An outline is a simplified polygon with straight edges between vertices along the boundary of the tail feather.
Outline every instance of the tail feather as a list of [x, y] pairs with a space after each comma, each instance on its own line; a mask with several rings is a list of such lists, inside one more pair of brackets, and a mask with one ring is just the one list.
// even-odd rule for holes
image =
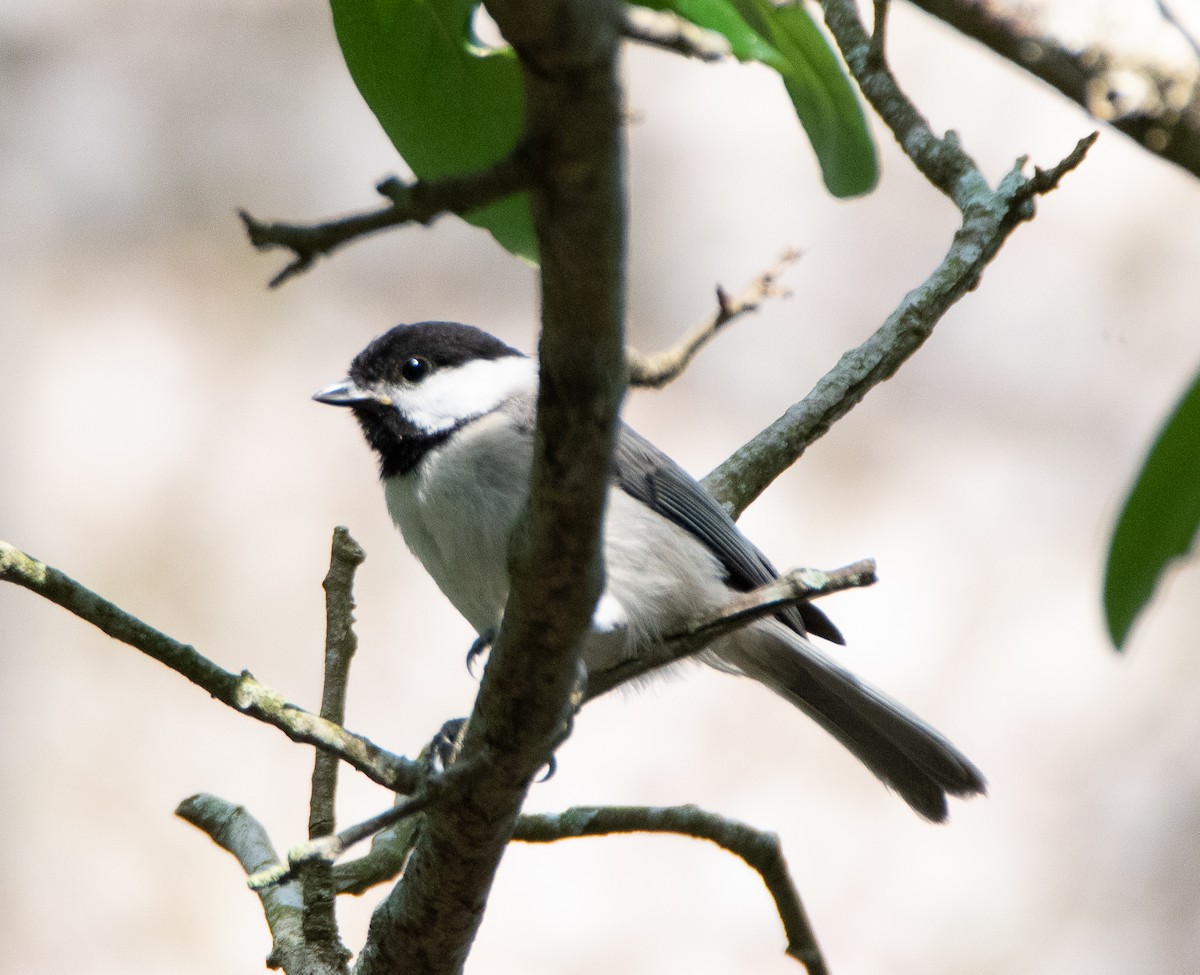
[[965, 796], [986, 793], [986, 783], [980, 771], [943, 736], [897, 702], [854, 676], [802, 637], [773, 621], [749, 628], [710, 649], [710, 662], [722, 669], [732, 670], [761, 682], [813, 718], [867, 766], [886, 785], [896, 791], [919, 815], [936, 822], [944, 821], [947, 815], [946, 795]]

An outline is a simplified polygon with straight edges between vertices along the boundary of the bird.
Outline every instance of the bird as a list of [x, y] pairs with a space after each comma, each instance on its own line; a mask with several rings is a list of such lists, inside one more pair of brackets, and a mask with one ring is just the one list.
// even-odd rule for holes
[[[350, 409], [378, 460], [387, 508], [405, 543], [456, 609], [485, 641], [498, 631], [509, 591], [508, 552], [511, 533], [526, 504], [533, 453], [538, 371], [536, 360], [480, 328], [455, 322], [427, 321], [397, 325], [370, 342], [352, 361], [347, 377], [314, 393], [317, 402]], [[712, 496], [664, 452], [622, 422], [617, 436], [603, 526], [604, 586], [581, 650], [583, 668], [591, 675], [650, 652], [655, 642], [718, 610], [738, 594], [771, 582], [779, 573]], [[968, 797], [987, 792], [984, 776], [951, 742], [900, 703], [855, 676], [812, 639], [844, 643], [839, 630], [817, 606], [801, 602], [712, 642], [699, 657], [714, 668], [755, 679], [812, 718], [923, 818], [938, 823], [948, 818], [947, 796]]]

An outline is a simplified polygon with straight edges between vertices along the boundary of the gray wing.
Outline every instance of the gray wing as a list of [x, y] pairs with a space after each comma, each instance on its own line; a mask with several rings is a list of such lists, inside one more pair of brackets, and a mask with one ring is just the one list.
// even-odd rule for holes
[[[615, 480], [622, 489], [697, 537], [717, 555], [726, 571], [728, 584], [739, 591], [748, 591], [778, 578], [778, 572], [765, 556], [740, 531], [727, 513], [687, 472], [651, 443], [623, 423], [616, 448]], [[779, 612], [779, 619], [799, 634], [811, 633], [836, 643], [844, 643], [844, 638], [824, 613], [810, 603]]]

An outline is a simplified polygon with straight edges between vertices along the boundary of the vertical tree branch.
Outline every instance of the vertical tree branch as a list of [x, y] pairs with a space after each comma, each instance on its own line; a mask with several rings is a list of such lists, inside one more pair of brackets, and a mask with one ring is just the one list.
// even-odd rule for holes
[[484, 767], [458, 803], [431, 807], [402, 879], [376, 911], [357, 970], [363, 975], [398, 972], [449, 973], [460, 972], [480, 922], [492, 880], [532, 778], [564, 732], [577, 679], [579, 645], [603, 583], [598, 535], [625, 371], [623, 334], [625, 234], [621, 105], [615, 70], [621, 7], [613, 0], [492, 0], [487, 8], [521, 59], [525, 92], [525, 141], [533, 173], [532, 199], [542, 267], [541, 377], [528, 517], [515, 533], [510, 559], [512, 586], [501, 632], [490, 656], [461, 756]]
[[[365, 560], [365, 554], [345, 527], [339, 526], [333, 532], [330, 566], [323, 583], [326, 596], [326, 633], [321, 718], [339, 725], [344, 724], [349, 670], [357, 645], [353, 624], [353, 579], [356, 568]], [[306, 941], [333, 963], [345, 964], [350, 955], [339, 938], [335, 912], [336, 891], [330, 863], [314, 861], [305, 864], [300, 870], [304, 908], [303, 931]], [[311, 841], [332, 834], [336, 827], [336, 799], [339, 758], [318, 748], [315, 752], [311, 788], [308, 836]]]

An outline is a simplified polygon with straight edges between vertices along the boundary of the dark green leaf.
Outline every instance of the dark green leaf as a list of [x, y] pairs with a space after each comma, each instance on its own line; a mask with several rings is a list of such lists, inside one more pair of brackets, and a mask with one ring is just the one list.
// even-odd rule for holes
[[1104, 604], [1109, 633], [1116, 649], [1121, 649], [1136, 618], [1151, 597], [1160, 577], [1173, 560], [1189, 552], [1200, 526], [1200, 373], [1163, 427], [1129, 495], [1112, 536], [1104, 582]]
[[729, 41], [731, 53], [741, 61], [757, 61], [768, 65], [784, 75], [790, 68], [789, 62], [749, 25], [729, 0], [643, 0], [638, 5], [657, 10], [669, 10], [695, 25], [719, 34]]
[[855, 91], [824, 36], [800, 4], [778, 7], [769, 0], [734, 0], [747, 23], [783, 55], [790, 67], [781, 74], [797, 114], [817, 155], [826, 186], [834, 196], [849, 197], [869, 192], [877, 184], [879, 173], [875, 149]]
[[798, 116], [816, 153], [827, 189], [839, 198], [869, 193], [878, 181], [878, 166], [874, 145], [855, 90], [826, 39], [800, 4], [779, 7], [769, 0], [642, 0], [641, 5], [660, 10], [667, 9], [696, 25], [720, 34], [729, 41], [732, 53], [742, 61], [759, 61], [780, 73]]
[[[485, 167], [513, 150], [521, 131], [521, 78], [514, 54], [508, 49], [485, 49], [474, 39], [470, 24], [477, 0], [331, 0], [335, 30], [352, 78], [398, 151], [419, 178], [435, 178]], [[838, 197], [868, 192], [879, 178], [874, 150], [856, 95], [820, 31], [800, 6], [777, 8], [768, 0], [647, 0], [645, 6], [672, 10], [693, 23], [724, 35], [738, 58], [762, 62], [779, 72], [817, 155], [827, 188]], [[466, 219], [491, 231], [503, 246], [527, 260], [536, 261], [536, 244], [527, 195], [521, 194], [474, 212]]]
[[[514, 148], [521, 132], [522, 94], [519, 66], [511, 49], [487, 49], [478, 44], [469, 25], [478, 2], [470, 0], [330, 0], [336, 33], [351, 76], [397, 150], [418, 178], [433, 178], [480, 169], [502, 158]], [[536, 246], [527, 194], [520, 194], [469, 214], [468, 221], [489, 230], [504, 247], [527, 260], [536, 261]]]

